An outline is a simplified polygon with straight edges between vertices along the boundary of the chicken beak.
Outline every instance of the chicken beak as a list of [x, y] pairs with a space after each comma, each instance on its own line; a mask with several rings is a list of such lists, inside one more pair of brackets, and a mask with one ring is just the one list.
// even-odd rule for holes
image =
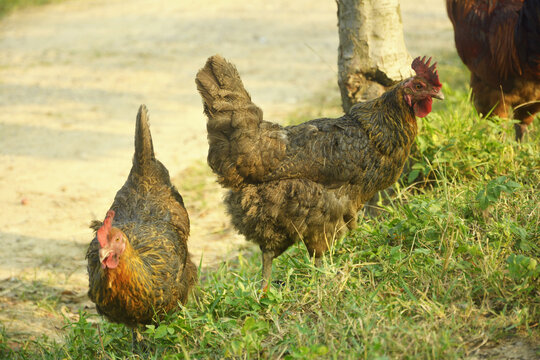
[[438, 91], [431, 96], [433, 97], [440, 100], [444, 100], [445, 98], [443, 93], [440, 90]]
[[99, 251], [99, 255], [100, 263], [104, 263], [102, 262], [113, 252], [111, 249], [107, 248], [101, 248]]

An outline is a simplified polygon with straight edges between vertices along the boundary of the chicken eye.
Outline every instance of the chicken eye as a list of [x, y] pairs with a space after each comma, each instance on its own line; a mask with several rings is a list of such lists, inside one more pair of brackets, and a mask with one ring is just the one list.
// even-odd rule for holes
[[422, 89], [422, 85], [418, 83], [415, 85], [416, 90], [418, 90]]

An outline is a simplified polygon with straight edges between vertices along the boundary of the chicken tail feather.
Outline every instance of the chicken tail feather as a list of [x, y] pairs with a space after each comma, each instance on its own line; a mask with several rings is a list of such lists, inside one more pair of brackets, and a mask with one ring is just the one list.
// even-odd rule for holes
[[149, 124], [148, 110], [145, 105], [141, 105], [137, 114], [135, 136], [135, 150], [133, 162], [134, 168], [143, 169], [145, 165], [154, 160], [155, 158], [152, 139]]
[[196, 80], [197, 87], [203, 99], [205, 113], [208, 117], [208, 130], [210, 134], [213, 131], [222, 131], [229, 134], [238, 128], [252, 128], [257, 127], [262, 120], [262, 110], [252, 103], [250, 95], [245, 89], [241, 79], [235, 66], [219, 55], [214, 55], [208, 59], [206, 65], [197, 73]]
[[[253, 141], [248, 135], [257, 133], [263, 118], [262, 110], [253, 103], [249, 94], [246, 90], [235, 66], [219, 55], [214, 55], [208, 59], [205, 65], [198, 73], [195, 80], [203, 101], [204, 111], [208, 118], [207, 125], [209, 147], [208, 164], [218, 176], [221, 183], [233, 186], [241, 181], [237, 168], [242, 158], [249, 158], [249, 154], [245, 154], [245, 150], [242, 144], [247, 143], [251, 146]], [[244, 138], [244, 143], [237, 138]]]

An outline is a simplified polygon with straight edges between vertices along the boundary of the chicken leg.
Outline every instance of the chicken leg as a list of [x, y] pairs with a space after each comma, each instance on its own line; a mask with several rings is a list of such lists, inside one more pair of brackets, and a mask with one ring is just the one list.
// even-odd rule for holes
[[263, 250], [262, 255], [262, 279], [263, 277], [262, 286], [262, 291], [265, 292], [267, 291], [271, 276], [272, 268], [272, 262], [274, 257], [274, 253], [266, 250], [267, 251]]

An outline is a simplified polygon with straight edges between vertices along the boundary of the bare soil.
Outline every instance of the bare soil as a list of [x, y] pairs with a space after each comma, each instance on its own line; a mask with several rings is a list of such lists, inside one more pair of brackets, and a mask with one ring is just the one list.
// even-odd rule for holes
[[[220, 200], [223, 193], [205, 164], [207, 148], [204, 115], [194, 82], [195, 74], [209, 56], [218, 53], [236, 64], [253, 99], [265, 112], [265, 117], [279, 122], [316, 92], [326, 88], [335, 91], [338, 38], [335, 1], [287, 0], [230, 1], [69, 0], [61, 3], [20, 11], [0, 20], [0, 241], [0, 323], [14, 339], [34, 338], [42, 334], [59, 340], [64, 317], [76, 319], [79, 308], [95, 309], [86, 296], [87, 285], [85, 251], [93, 235], [88, 226], [91, 220], [103, 218], [117, 191], [126, 179], [131, 163], [135, 115], [140, 104], [145, 103], [150, 111], [151, 125], [157, 157], [167, 166], [186, 202], [192, 225], [189, 247], [195, 262], [202, 264], [203, 271], [251, 246], [232, 230]], [[401, 0], [407, 46], [412, 56], [454, 51], [452, 29], [446, 15], [443, 1]]]

